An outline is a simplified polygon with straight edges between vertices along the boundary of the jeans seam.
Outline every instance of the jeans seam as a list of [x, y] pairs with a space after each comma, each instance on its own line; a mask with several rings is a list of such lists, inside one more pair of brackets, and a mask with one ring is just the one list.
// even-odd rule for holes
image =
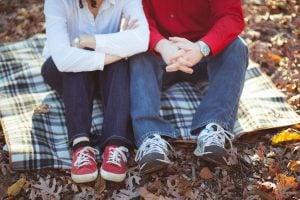
[[[234, 117], [234, 108], [238, 108], [237, 109], [238, 112], [239, 101], [240, 103], [240, 99], [239, 97], [235, 103], [235, 105], [230, 111], [229, 118], [231, 119], [227, 120], [230, 122]], [[247, 51], [245, 54], [245, 56], [246, 66], [245, 66], [246, 68], [244, 72], [244, 77], [247, 69], [248, 63], [248, 59], [247, 55], [248, 53], [248, 49], [246, 45], [245, 47]], [[239, 83], [239, 85], [242, 85], [243, 82], [243, 88], [242, 86], [239, 92], [238, 95], [240, 98], [243, 90], [245, 79], [241, 79]], [[242, 39], [238, 38], [242, 41], [240, 42], [243, 42]], [[231, 132], [233, 132], [233, 128], [235, 127], [233, 127]]]
[[[153, 131], [149, 131], [142, 135], [143, 136], [139, 138], [136, 143], [137, 147], [139, 147], [143, 142], [146, 138], [152, 135], [157, 134], [161, 136], [166, 136], [174, 138], [176, 138], [176, 133], [175, 131], [169, 132]], [[171, 133], [171, 137], [170, 135]]]

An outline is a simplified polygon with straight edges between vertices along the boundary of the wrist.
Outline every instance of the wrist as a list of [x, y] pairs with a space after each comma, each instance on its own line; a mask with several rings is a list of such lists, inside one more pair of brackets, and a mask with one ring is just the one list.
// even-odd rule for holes
[[169, 42], [169, 40], [165, 39], [161, 39], [156, 45], [154, 48], [155, 51], [159, 53], [163, 52], [165, 47]]
[[210, 48], [207, 44], [202, 41], [199, 41], [195, 43], [198, 45], [199, 50], [204, 57], [210, 56], [209, 55], [211, 51]]
[[96, 48], [96, 41], [94, 36], [92, 35], [81, 35], [79, 38], [80, 48], [86, 48], [86, 47], [94, 49]]

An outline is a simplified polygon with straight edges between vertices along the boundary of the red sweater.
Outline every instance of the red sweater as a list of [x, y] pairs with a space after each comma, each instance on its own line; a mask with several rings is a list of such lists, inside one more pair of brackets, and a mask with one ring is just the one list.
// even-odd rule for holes
[[194, 42], [200, 40], [208, 44], [211, 50], [211, 55], [215, 55], [221, 51], [242, 32], [245, 27], [240, 0], [143, 0], [144, 10], [150, 26], [150, 49], [153, 50], [158, 41], [164, 38], [167, 38], [171, 36], [176, 36], [188, 39]]

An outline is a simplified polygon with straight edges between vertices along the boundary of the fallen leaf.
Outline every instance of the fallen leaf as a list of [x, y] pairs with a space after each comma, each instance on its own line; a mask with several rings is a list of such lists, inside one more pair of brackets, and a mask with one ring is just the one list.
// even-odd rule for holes
[[127, 187], [127, 189], [132, 190], [134, 190], [136, 188], [135, 185], [139, 185], [140, 183], [141, 177], [140, 177], [136, 175], [131, 175], [131, 173], [129, 173], [129, 177], [127, 178], [125, 182]]
[[278, 165], [274, 166], [276, 167], [270, 166], [268, 166], [268, 172], [273, 175], [277, 174], [280, 169], [280, 166]]
[[293, 128], [300, 129], [300, 123], [296, 124], [293, 126]]
[[26, 179], [24, 178], [19, 179], [16, 183], [15, 183], [8, 188], [7, 193], [8, 196], [17, 196], [19, 194], [23, 187], [26, 182]]
[[277, 185], [278, 188], [279, 186], [283, 188], [297, 188], [298, 186], [298, 185], [297, 181], [295, 177], [287, 176], [283, 174], [280, 173], [276, 175], [276, 178], [278, 182]]
[[101, 177], [103, 176], [98, 176], [98, 178], [96, 180], [94, 188], [95, 188], [95, 193], [97, 194], [101, 194], [106, 188], [106, 181]]
[[300, 173], [300, 161], [290, 161], [288, 164], [288, 168], [292, 171], [299, 173]]
[[282, 57], [272, 52], [268, 52], [264, 54], [265, 59], [266, 59], [273, 62], [278, 63], [282, 60]]
[[160, 198], [161, 197], [157, 196], [154, 194], [150, 192], [145, 188], [144, 187], [140, 187], [139, 189], [138, 187], [138, 191], [141, 197], [142, 197], [146, 200], [159, 200]]
[[288, 129], [288, 130], [283, 131], [279, 133], [274, 136], [273, 135], [272, 141], [272, 145], [277, 145], [288, 142], [299, 142], [300, 140], [300, 136], [299, 132], [296, 132], [298, 131], [292, 129]]
[[264, 159], [265, 155], [265, 154], [266, 149], [263, 143], [259, 143], [259, 145], [258, 149], [256, 153], [260, 158], [262, 161]]
[[52, 186], [50, 186], [50, 178], [47, 177], [46, 179], [40, 178], [38, 183], [34, 184], [32, 187], [38, 190], [36, 190], [36, 192], [44, 197], [43, 199], [51, 198], [60, 199], [60, 193], [62, 192], [62, 188], [63, 188], [60, 184], [60, 186], [55, 183], [57, 183], [55, 178], [53, 178]]
[[34, 113], [39, 114], [46, 114], [50, 112], [51, 106], [47, 104], [40, 104], [42, 105], [37, 105], [34, 110]]
[[122, 189], [118, 191], [116, 190], [114, 191], [110, 199], [119, 200], [126, 200], [133, 199], [139, 196], [139, 193], [137, 191], [133, 191]]
[[209, 179], [213, 178], [214, 175], [213, 174], [208, 167], [205, 167], [201, 169], [200, 174], [199, 174], [201, 178], [206, 180]]
[[271, 191], [275, 190], [276, 186], [274, 183], [270, 182], [263, 182], [265, 183], [261, 183], [260, 186], [262, 190], [273, 190]]

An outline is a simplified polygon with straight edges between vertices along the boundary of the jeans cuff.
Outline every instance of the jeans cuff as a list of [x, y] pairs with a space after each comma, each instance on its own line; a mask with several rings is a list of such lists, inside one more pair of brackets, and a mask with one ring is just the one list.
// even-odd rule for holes
[[219, 125], [227, 131], [231, 133], [232, 133], [233, 129], [228, 125], [229, 124], [220, 120], [212, 119], [201, 123], [198, 123], [197, 126], [192, 126], [191, 131], [190, 131], [192, 135], [199, 135], [199, 134], [204, 127], [210, 123], [215, 123]]
[[168, 137], [175, 139], [176, 137], [176, 133], [175, 131], [171, 132], [166, 132], [154, 131], [150, 131], [144, 134], [140, 137], [137, 139], [136, 140], [136, 144], [138, 148], [140, 147], [146, 138], [152, 135], [157, 134], [161, 136], [165, 136]]
[[116, 136], [111, 136], [107, 138], [102, 142], [100, 144], [100, 149], [104, 148], [108, 142], [109, 140], [116, 139], [126, 143], [128, 146], [133, 146], [133, 141], [131, 141], [126, 138], [121, 136], [118, 136], [114, 135]]
[[76, 133], [78, 134], [73, 134], [72, 137], [70, 137], [68, 141], [69, 141], [69, 146], [71, 147], [73, 143], [73, 140], [79, 137], [88, 137], [89, 139], [89, 134], [87, 133]]

